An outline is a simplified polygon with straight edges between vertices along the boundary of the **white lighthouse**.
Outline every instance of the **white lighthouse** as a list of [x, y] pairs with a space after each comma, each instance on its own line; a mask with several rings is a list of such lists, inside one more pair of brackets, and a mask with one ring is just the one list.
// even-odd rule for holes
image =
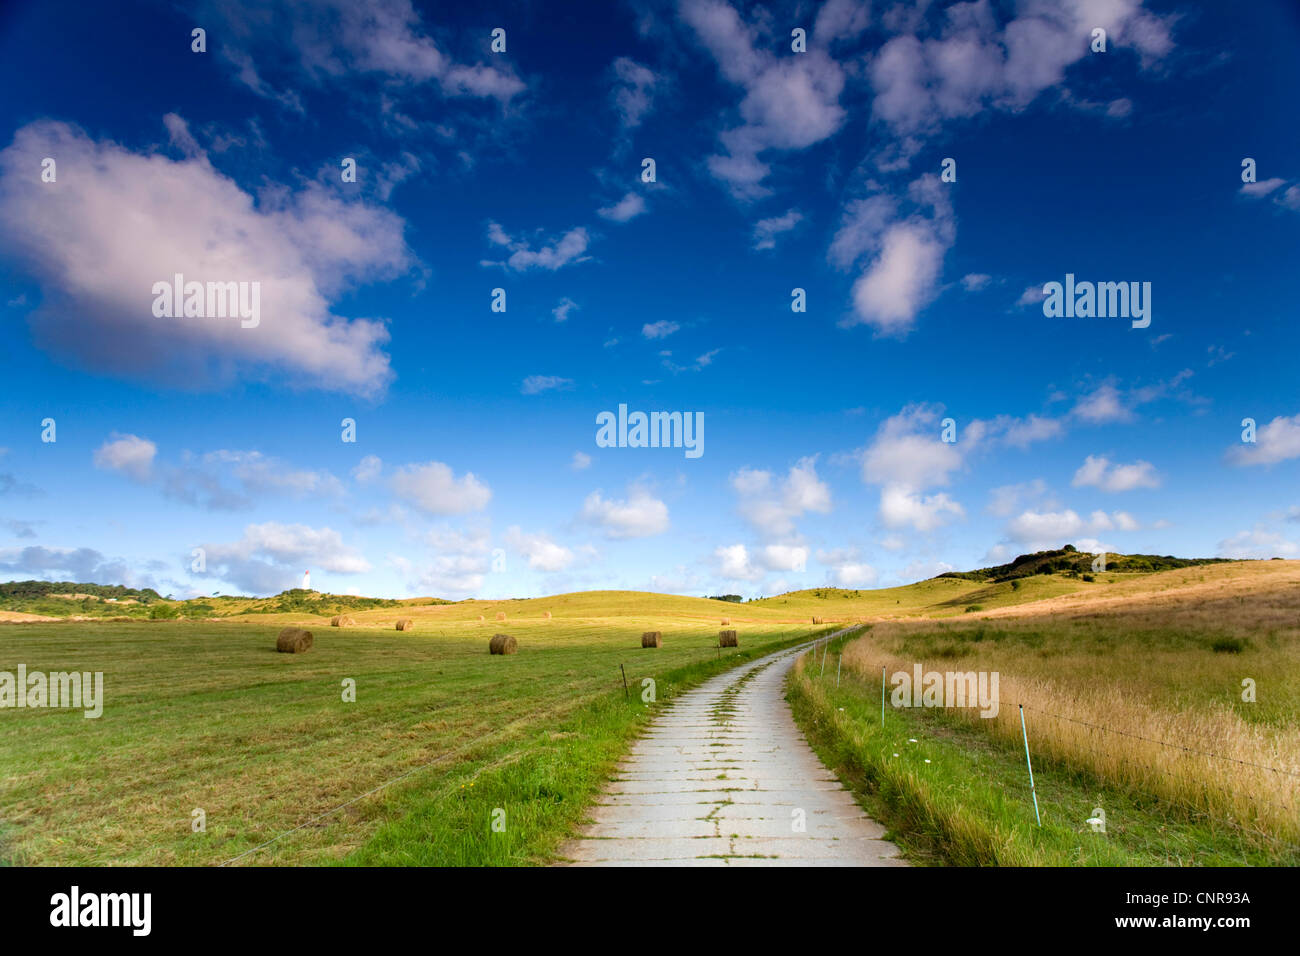
[[305, 570], [302, 583], [302, 589], [306, 590], [310, 590], [310, 570]]

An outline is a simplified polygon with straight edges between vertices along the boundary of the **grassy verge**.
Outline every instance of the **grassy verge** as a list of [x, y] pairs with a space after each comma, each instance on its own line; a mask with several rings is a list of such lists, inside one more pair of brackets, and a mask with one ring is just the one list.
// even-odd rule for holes
[[[789, 689], [794, 715], [821, 758], [858, 794], [866, 810], [887, 826], [914, 862], [952, 865], [1103, 866], [1227, 865], [1298, 865], [1299, 854], [1203, 814], [1184, 812], [1139, 789], [1116, 786], [1065, 760], [1035, 758], [1035, 777], [1043, 826], [1037, 826], [1022, 748], [987, 733], [968, 720], [937, 710], [887, 708], [882, 729], [879, 685], [846, 670], [838, 686], [829, 666], [825, 676], [803, 662], [791, 672]], [[1087, 822], [1098, 807], [1105, 811], [1106, 833], [1095, 833]]]

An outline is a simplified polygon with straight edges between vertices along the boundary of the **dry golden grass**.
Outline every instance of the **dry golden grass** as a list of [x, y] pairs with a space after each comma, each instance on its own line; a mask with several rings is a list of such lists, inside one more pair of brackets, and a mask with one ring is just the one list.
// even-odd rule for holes
[[[1154, 795], [1193, 814], [1203, 814], [1264, 838], [1300, 844], [1300, 577], [1300, 562], [1254, 562], [1171, 571], [1129, 579], [1084, 595], [1076, 594], [945, 622], [883, 622], [845, 651], [844, 666], [876, 681], [883, 665], [890, 673], [921, 663], [926, 670], [999, 671], [1001, 710], [995, 719], [981, 719], [975, 710], [956, 712], [1000, 738], [1020, 740], [1019, 704], [1024, 704], [1033, 751], [1085, 769], [1108, 781]], [[1257, 701], [1242, 701], [1243, 679], [1256, 682]]]

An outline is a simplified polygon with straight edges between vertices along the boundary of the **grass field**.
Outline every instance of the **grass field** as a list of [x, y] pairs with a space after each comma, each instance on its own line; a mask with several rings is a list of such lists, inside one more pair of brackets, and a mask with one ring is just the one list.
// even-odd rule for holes
[[[1300, 858], [1300, 563], [1260, 562], [1168, 571], [1041, 602], [944, 621], [884, 621], [845, 648], [841, 686], [803, 670], [793, 677], [797, 713], [829, 761], [866, 792], [869, 805], [919, 854], [936, 861], [971, 864], [1151, 864], [1236, 863], [1296, 865]], [[881, 727], [881, 672], [910, 671], [917, 662], [926, 670], [999, 672], [1001, 708], [994, 720], [969, 709], [888, 709]], [[1024, 703], [1044, 825], [1035, 824], [1017, 704]], [[1098, 806], [1106, 812], [1107, 835], [1095, 834], [1086, 822]], [[1242, 700], [1246, 679], [1255, 682], [1255, 701]]]
[[[0, 727], [0, 857], [18, 864], [209, 864], [223, 862], [409, 771], [409, 776], [240, 860], [246, 864], [349, 862], [500, 864], [544, 861], [573, 823], [648, 709], [641, 701], [641, 679], [655, 678], [658, 701], [718, 668], [813, 633], [814, 627], [757, 621], [720, 602], [629, 593], [580, 595], [543, 602], [502, 602], [510, 620], [495, 622], [496, 605], [472, 604], [401, 608], [418, 623], [415, 632], [396, 633], [394, 609], [358, 613], [358, 628], [338, 629], [310, 620], [317, 646], [302, 656], [275, 653], [275, 634], [291, 616], [263, 615], [236, 621], [79, 622], [6, 625], [4, 669], [103, 671], [106, 705], [99, 720], [62, 710], [5, 710]], [[487, 639], [498, 630], [517, 636], [521, 648], [515, 657], [489, 657]], [[743, 637], [739, 654], [714, 647], [722, 616], [729, 616]], [[664, 648], [642, 651], [639, 636], [647, 628], [664, 631]], [[356, 703], [342, 702], [343, 679], [356, 680]], [[206, 813], [206, 833], [191, 832], [192, 811]], [[506, 810], [505, 832], [492, 832], [492, 810]], [[632, 692], [625, 700], [620, 663]]]
[[[0, 714], [0, 861], [21, 864], [530, 864], [549, 863], [654, 707], [641, 702], [642, 678], [655, 679], [658, 704], [720, 669], [855, 620], [871, 623], [867, 636], [847, 644], [841, 681], [796, 669], [790, 689], [796, 713], [814, 743], [918, 862], [975, 864], [1299, 864], [1295, 784], [1300, 775], [1300, 562], [1244, 562], [1145, 574], [1045, 575], [1000, 582], [943, 578], [881, 591], [808, 590], [744, 604], [633, 592], [591, 592], [520, 601], [394, 604], [353, 611], [358, 626], [332, 629], [324, 617], [268, 609], [219, 620], [62, 621], [0, 625], [4, 670], [104, 672], [106, 704], [97, 721], [63, 710], [6, 710]], [[988, 721], [957, 710], [891, 710], [879, 725], [879, 669], [909, 669], [914, 661], [936, 670], [998, 670], [1002, 713]], [[1026, 703], [1044, 827], [1034, 825], [1016, 703]], [[305, 655], [276, 654], [275, 634], [290, 623], [311, 627], [318, 643]], [[519, 638], [519, 655], [490, 658], [486, 641], [499, 630]], [[725, 617], [741, 635], [740, 651], [718, 651], [715, 639]], [[1085, 823], [1096, 806], [1107, 811], [1108, 832], [1095, 835]], [[664, 631], [663, 649], [640, 649], [644, 630]], [[1239, 699], [1244, 677], [1258, 684], [1255, 703]], [[346, 679], [356, 681], [356, 702], [343, 702]], [[412, 633], [393, 630], [401, 616], [417, 621]], [[191, 829], [195, 809], [205, 812], [206, 831]], [[1237, 763], [1194, 755], [1195, 749], [1233, 758]], [[504, 811], [504, 830], [491, 828], [497, 810]], [[1151, 740], [1185, 746], [1177, 754]]]

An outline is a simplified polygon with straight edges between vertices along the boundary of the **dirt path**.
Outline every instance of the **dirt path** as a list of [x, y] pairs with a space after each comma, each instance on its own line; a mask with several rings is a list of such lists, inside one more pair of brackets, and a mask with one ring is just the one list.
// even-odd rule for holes
[[796, 725], [784, 696], [784, 677], [806, 645], [760, 659], [712, 679], [678, 698], [634, 745], [591, 814], [594, 822], [564, 848], [563, 855], [577, 865], [688, 866], [784, 865], [901, 866], [897, 846], [882, 839], [884, 828], [869, 818], [811, 750]]

